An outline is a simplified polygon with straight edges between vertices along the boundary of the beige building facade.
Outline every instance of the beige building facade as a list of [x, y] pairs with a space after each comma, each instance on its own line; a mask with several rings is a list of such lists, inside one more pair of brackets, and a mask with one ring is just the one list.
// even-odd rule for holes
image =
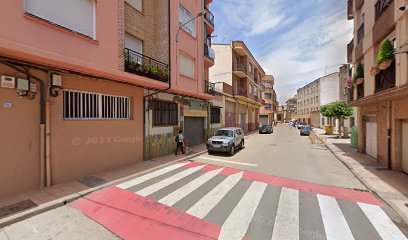
[[[398, 171], [408, 172], [408, 153], [405, 147], [408, 141], [408, 57], [405, 53], [408, 40], [408, 15], [406, 11], [400, 11], [399, 8], [408, 4], [406, 0], [368, 1], [355, 0], [357, 1], [348, 1], [348, 19], [354, 19], [354, 37], [348, 46], [348, 58], [355, 70], [359, 63], [364, 64], [364, 81], [355, 85], [350, 92], [349, 102], [358, 109], [358, 125], [359, 133], [358, 150], [371, 156], [388, 168]], [[385, 40], [391, 41], [395, 48], [394, 59], [389, 67], [380, 71], [375, 74], [369, 70], [376, 65], [376, 60], [381, 44]]]
[[262, 99], [264, 100], [264, 105], [260, 110], [260, 124], [263, 125], [268, 125], [272, 124], [275, 120], [276, 106], [276, 95], [274, 89], [275, 78], [271, 75], [266, 75], [262, 80], [262, 84], [264, 88], [264, 91], [262, 95]]

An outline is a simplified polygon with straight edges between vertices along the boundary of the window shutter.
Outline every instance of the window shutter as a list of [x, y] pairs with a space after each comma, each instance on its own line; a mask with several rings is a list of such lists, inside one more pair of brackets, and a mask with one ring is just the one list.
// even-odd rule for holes
[[30, 14], [50, 22], [79, 33], [90, 37], [95, 39], [95, 2], [91, 0], [25, 0], [25, 11]]
[[127, 33], [126, 32], [125, 39], [125, 47], [141, 54], [143, 54], [143, 44], [142, 40], [139, 39]]
[[179, 68], [180, 74], [194, 79], [194, 61], [192, 58], [185, 56], [187, 55], [181, 54], [180, 55], [180, 63]]

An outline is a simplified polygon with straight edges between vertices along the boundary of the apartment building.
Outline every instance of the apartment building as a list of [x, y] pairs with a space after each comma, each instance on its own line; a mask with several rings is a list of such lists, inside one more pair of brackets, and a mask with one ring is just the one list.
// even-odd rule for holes
[[264, 91], [262, 94], [262, 98], [264, 102], [264, 106], [260, 110], [260, 115], [259, 117], [261, 125], [266, 125], [271, 124], [275, 121], [276, 105], [276, 94], [274, 90], [274, 77], [271, 75], [266, 75], [262, 80], [262, 86], [263, 84]]
[[[321, 106], [334, 102], [339, 101], [340, 83], [339, 77], [339, 73], [336, 72], [317, 79], [310, 83], [302, 87], [297, 90], [297, 109], [298, 121], [305, 122], [310, 125], [316, 127], [323, 127], [329, 123], [327, 118], [322, 116], [320, 112]], [[339, 126], [336, 122], [336, 128]]]
[[241, 127], [246, 132], [256, 130], [259, 126], [259, 118], [260, 108], [263, 107], [262, 94], [263, 89], [262, 84], [262, 79], [266, 77], [263, 69], [253, 56], [243, 41], [234, 41], [229, 44], [212, 44], [216, 54], [215, 65], [209, 70], [210, 82], [216, 84], [216, 88], [223, 92], [225, 86], [232, 86], [232, 91], [233, 101], [225, 100], [225, 127]]
[[297, 119], [297, 95], [295, 95], [295, 96], [287, 100], [285, 104], [286, 106], [286, 111], [287, 111], [286, 115], [286, 119], [289, 120]]
[[[139, 162], [155, 156], [152, 151], [165, 154], [174, 150], [174, 134], [179, 128], [193, 129], [189, 116], [201, 119], [200, 124], [207, 118], [204, 102], [212, 98], [204, 81], [214, 60], [214, 52], [210, 49], [208, 37], [214, 29], [214, 18], [209, 11], [179, 32], [179, 44], [175, 43], [179, 22], [186, 22], [190, 16], [194, 16], [208, 7], [211, 1], [126, 0], [112, 1], [79, 0], [65, 1], [59, 0], [44, 4], [40, 1], [6, 0], [0, 9], [1, 16], [0, 51], [0, 149], [2, 153], [0, 173], [0, 197], [53, 185], [72, 179], [80, 179], [101, 171]], [[161, 136], [165, 136], [169, 144], [163, 145]]]
[[[394, 170], [408, 172], [408, 150], [402, 146], [408, 146], [408, 65], [407, 49], [408, 35], [407, 29], [408, 23], [407, 11], [399, 11], [400, 6], [408, 5], [405, 0], [380, 0], [376, 1], [348, 0], [348, 19], [354, 21], [354, 39], [347, 45], [348, 55], [348, 61], [353, 64], [355, 70], [358, 64], [362, 64], [364, 68], [364, 80], [358, 82], [351, 88], [349, 97], [350, 103], [358, 109], [358, 148], [359, 152], [368, 154], [387, 167]], [[394, 48], [393, 59], [388, 66], [381, 68], [376, 61], [383, 40], [390, 40]]]

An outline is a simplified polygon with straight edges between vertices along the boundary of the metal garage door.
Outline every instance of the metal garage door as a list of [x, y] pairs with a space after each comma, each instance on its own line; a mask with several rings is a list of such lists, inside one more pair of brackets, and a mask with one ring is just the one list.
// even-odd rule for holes
[[244, 130], [246, 132], [248, 131], [247, 127], [247, 123], [246, 118], [247, 118], [247, 114], [245, 114], [241, 113], [240, 116], [240, 128]]
[[376, 118], [374, 117], [369, 117], [367, 118], [366, 129], [366, 153], [371, 156], [377, 159], [377, 125]]
[[185, 139], [187, 142], [188, 146], [192, 146], [200, 144], [204, 142], [204, 118], [202, 117], [185, 117], [184, 120], [184, 133]]
[[408, 173], [408, 148], [405, 146], [408, 146], [408, 122], [404, 122], [402, 125], [402, 170], [407, 173]]
[[259, 116], [260, 124], [263, 125], [268, 125], [269, 124], [268, 117], [269, 116]]

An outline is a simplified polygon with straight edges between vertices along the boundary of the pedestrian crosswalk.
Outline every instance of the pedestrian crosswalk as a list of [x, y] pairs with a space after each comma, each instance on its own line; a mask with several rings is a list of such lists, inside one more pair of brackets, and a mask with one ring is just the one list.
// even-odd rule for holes
[[[220, 226], [220, 231], [218, 239], [274, 239], [342, 239], [387, 239], [398, 240], [407, 239], [400, 229], [396, 226], [379, 205], [366, 202], [350, 201], [351, 196], [340, 197], [342, 189], [333, 188], [333, 196], [321, 194], [312, 190], [301, 190], [287, 187], [285, 180], [280, 184], [271, 184], [266, 181], [245, 178], [245, 171], [232, 170], [227, 168], [210, 166], [205, 164], [177, 163], [123, 183], [116, 186], [186, 213], [197, 218], [202, 219]], [[360, 196], [361, 192], [355, 193]]]

